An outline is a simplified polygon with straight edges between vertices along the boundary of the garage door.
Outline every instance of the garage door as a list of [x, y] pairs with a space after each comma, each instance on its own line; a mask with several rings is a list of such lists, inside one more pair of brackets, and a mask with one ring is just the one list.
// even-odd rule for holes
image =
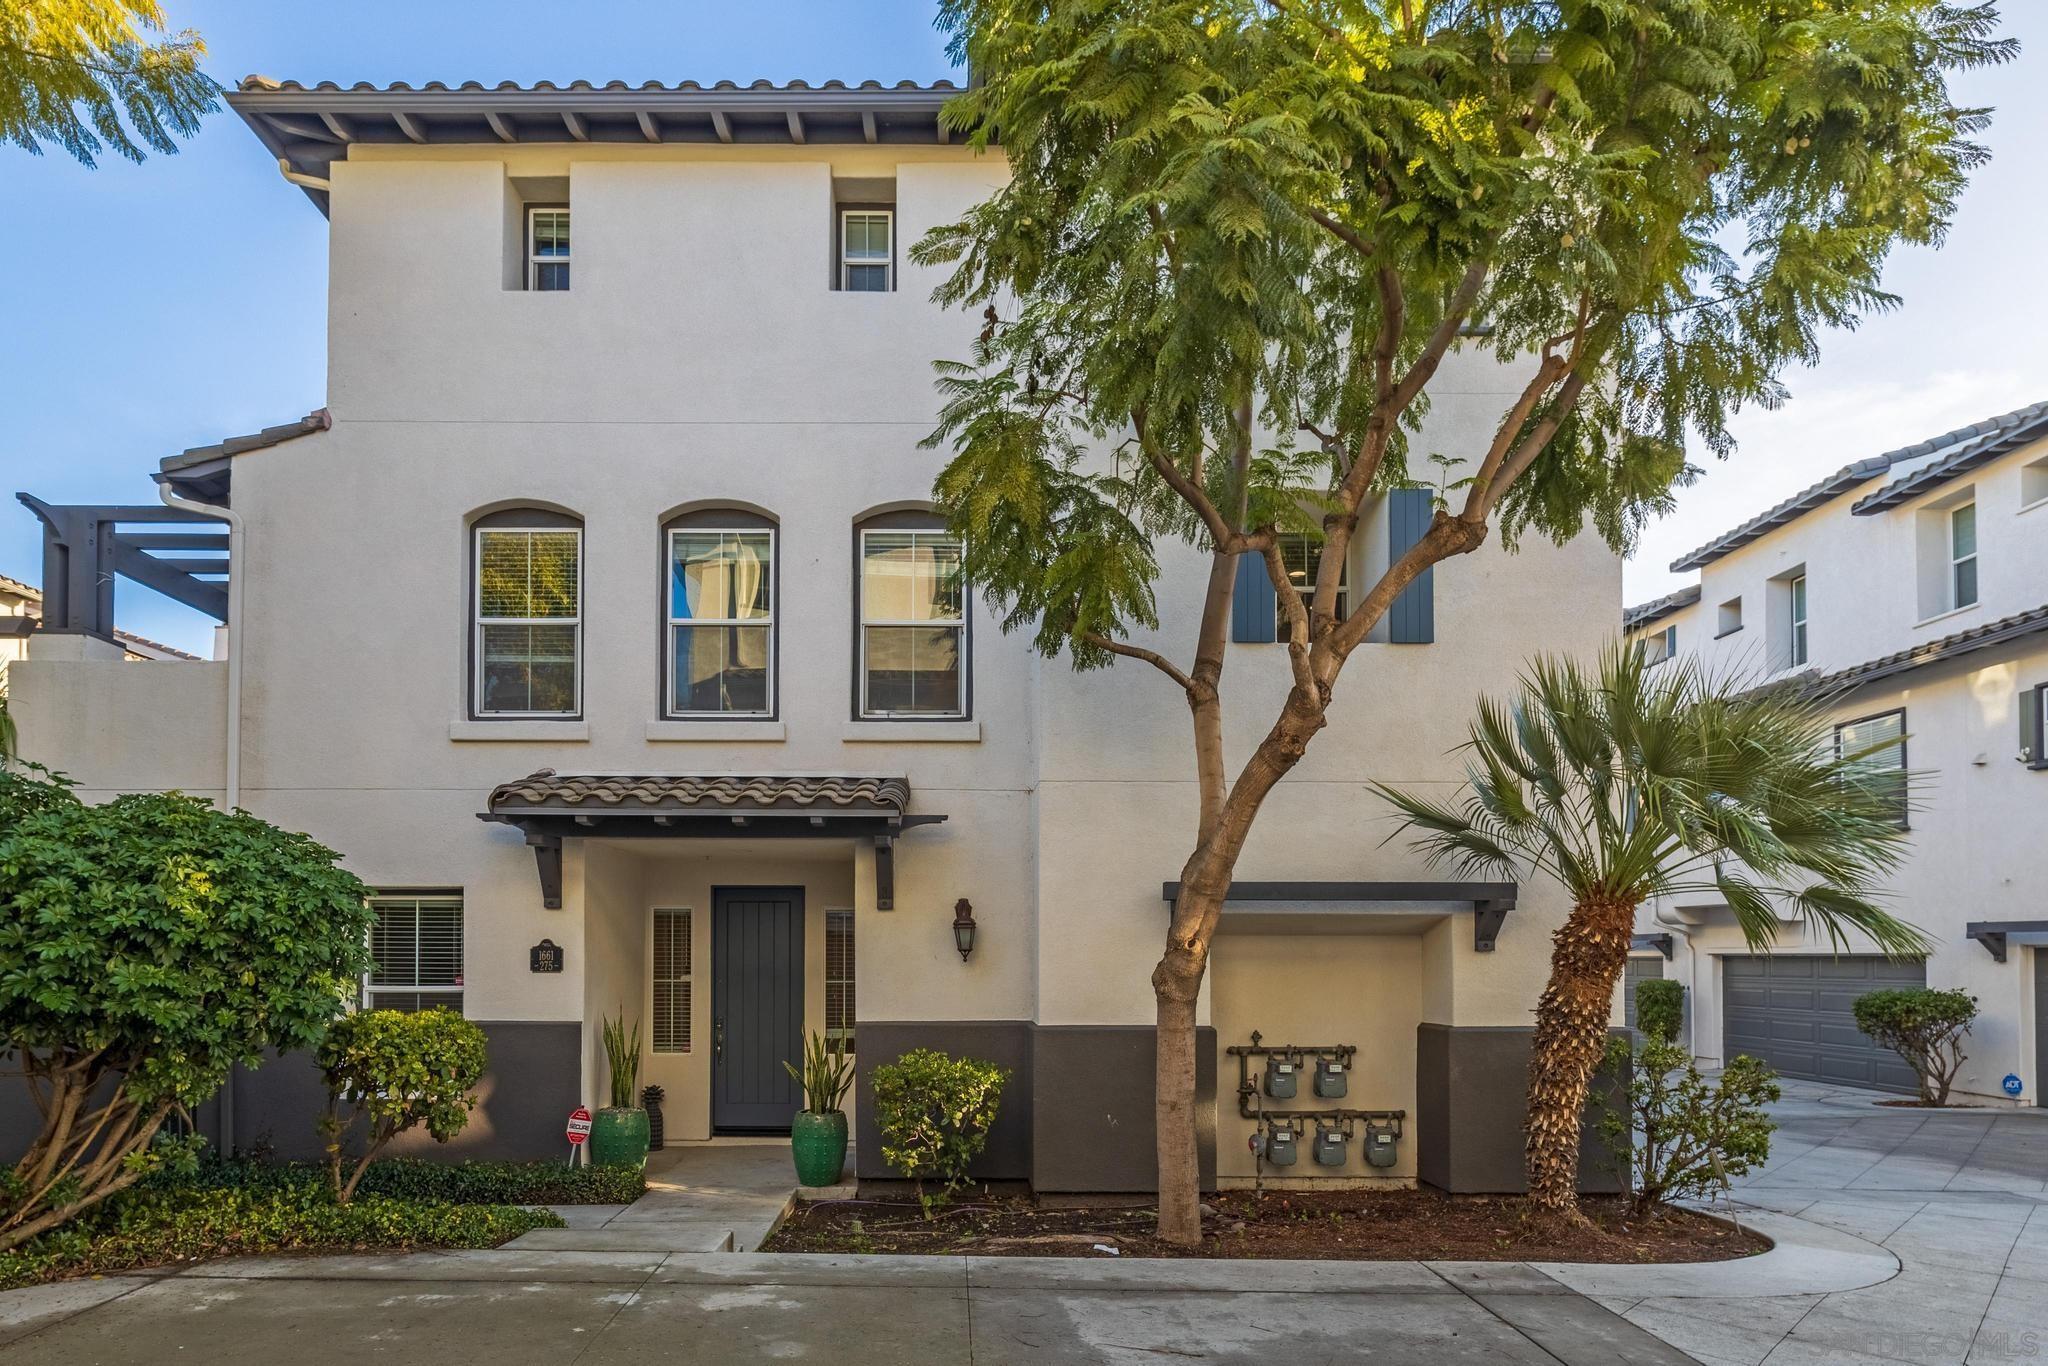
[[1873, 1044], [1855, 1025], [1851, 1006], [1857, 996], [1880, 988], [1925, 985], [1925, 963], [1894, 963], [1880, 956], [1823, 957], [1782, 955], [1766, 957], [1728, 957], [1723, 959], [1724, 1057], [1746, 1054], [1760, 1059], [1787, 1077], [1903, 1091], [1914, 1090], [1914, 1075], [1897, 1054]]
[[1626, 1025], [1632, 1032], [1637, 1024], [1637, 1003], [1636, 988], [1641, 981], [1660, 979], [1664, 976], [1665, 961], [1660, 954], [1652, 956], [1633, 956], [1628, 959], [1624, 984]]

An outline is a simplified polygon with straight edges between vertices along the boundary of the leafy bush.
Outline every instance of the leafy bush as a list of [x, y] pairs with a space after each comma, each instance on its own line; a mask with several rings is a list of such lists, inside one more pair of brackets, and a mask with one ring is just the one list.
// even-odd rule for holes
[[[335, 1200], [347, 1204], [376, 1156], [396, 1135], [423, 1123], [437, 1142], [446, 1143], [463, 1129], [478, 1100], [473, 1090], [487, 1065], [485, 1036], [475, 1024], [451, 1012], [437, 1009], [411, 1013], [387, 1010], [363, 1011], [336, 1019], [319, 1046], [316, 1060], [326, 1078], [329, 1104], [320, 1125], [327, 1136], [328, 1166]], [[351, 1174], [343, 1180], [344, 1152], [348, 1133], [358, 1118], [368, 1119], [368, 1140]]]
[[[969, 1166], [982, 1150], [999, 1108], [1002, 1090], [1010, 1075], [1005, 1069], [983, 1060], [951, 1057], [935, 1050], [918, 1049], [873, 1069], [871, 1080], [884, 1160], [917, 1182], [918, 1197], [928, 1219], [967, 1179]], [[942, 1183], [938, 1195], [928, 1195], [923, 1182], [934, 1178]]]
[[1939, 990], [1922, 987], [1878, 990], [1858, 997], [1851, 1006], [1859, 1029], [1881, 1045], [1900, 1053], [1914, 1072], [1922, 1104], [1945, 1105], [1964, 1056], [1962, 1044], [1979, 1009], [1976, 997], [1962, 990]]
[[319, 1174], [300, 1168], [297, 1179], [240, 1186], [147, 1182], [126, 1190], [64, 1226], [0, 1254], [0, 1289], [66, 1276], [98, 1274], [210, 1257], [292, 1251], [339, 1251], [493, 1247], [532, 1229], [563, 1227], [562, 1218], [550, 1212], [505, 1206], [421, 1203], [368, 1194], [348, 1205], [337, 1205]]
[[[476, 1205], [626, 1204], [638, 1199], [646, 1187], [639, 1170], [590, 1166], [569, 1167], [559, 1162], [472, 1161], [449, 1163], [412, 1159], [379, 1159], [370, 1165], [356, 1188], [357, 1199], [375, 1196], [418, 1202]], [[330, 1182], [326, 1168], [236, 1160], [204, 1162], [183, 1184], [215, 1189], [277, 1190]]]
[[0, 1250], [19, 1245], [134, 1183], [155, 1165], [187, 1154], [152, 1142], [167, 1117], [217, 1091], [234, 1065], [257, 1066], [267, 1051], [313, 1047], [364, 968], [370, 918], [365, 885], [336, 866], [337, 855], [306, 837], [181, 794], [133, 794], [90, 806], [74, 797], [67, 780], [26, 767], [0, 768], [0, 1037], [19, 1063], [42, 1119], [27, 1152], [0, 1181]]
[[1610, 1045], [1610, 1061], [1629, 1068], [1627, 1113], [1608, 1110], [1602, 1117], [1602, 1132], [1639, 1211], [1674, 1200], [1725, 1191], [1730, 1180], [1768, 1159], [1770, 1135], [1777, 1127], [1762, 1108], [1783, 1094], [1773, 1071], [1752, 1057], [1737, 1055], [1714, 1081], [1704, 1078], [1689, 1051], [1665, 1039], [1647, 1038], [1633, 1050], [1626, 1039], [1615, 1038]]
[[1683, 984], [1674, 979], [1660, 978], [1641, 981], [1636, 988], [1636, 1027], [1648, 1038], [1667, 1043], [1676, 1043], [1682, 1025], [1684, 990]]

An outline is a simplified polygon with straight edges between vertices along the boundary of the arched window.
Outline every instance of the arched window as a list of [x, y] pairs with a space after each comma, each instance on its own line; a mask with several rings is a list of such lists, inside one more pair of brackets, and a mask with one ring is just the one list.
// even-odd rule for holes
[[856, 716], [877, 720], [963, 718], [969, 715], [971, 683], [962, 544], [934, 513], [890, 512], [871, 516], [856, 526]]
[[581, 715], [582, 525], [573, 515], [537, 508], [511, 508], [479, 517], [471, 526], [471, 714], [478, 719], [573, 718]]
[[777, 526], [768, 516], [739, 508], [708, 508], [674, 517], [663, 526], [665, 641], [664, 715], [674, 718], [760, 718], [776, 715]]

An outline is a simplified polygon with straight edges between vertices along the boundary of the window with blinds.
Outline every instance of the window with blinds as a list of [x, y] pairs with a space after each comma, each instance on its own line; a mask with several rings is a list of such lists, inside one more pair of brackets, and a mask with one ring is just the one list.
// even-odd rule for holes
[[843, 1043], [846, 1054], [854, 1051], [855, 996], [854, 973], [854, 929], [853, 912], [849, 910], [833, 910], [826, 913], [825, 980], [825, 1019], [827, 1039]]
[[522, 528], [490, 526], [477, 529], [475, 580], [475, 712], [480, 716], [573, 716], [580, 711], [580, 572], [581, 530], [573, 528]]
[[1902, 708], [1840, 725], [1835, 728], [1837, 757], [1844, 761], [1853, 778], [1874, 788], [1895, 811], [1895, 819], [1902, 828], [1909, 824], [1910, 800], [1907, 761], [1906, 714]]
[[372, 926], [370, 945], [372, 967], [364, 985], [364, 1003], [367, 1008], [412, 1011], [440, 1008], [462, 1013], [464, 974], [463, 907], [457, 895], [380, 895], [371, 901], [376, 918]]
[[687, 1053], [691, 1051], [692, 977], [692, 915], [689, 909], [658, 909], [654, 911], [652, 969], [652, 1018], [650, 1048], [655, 1053]]

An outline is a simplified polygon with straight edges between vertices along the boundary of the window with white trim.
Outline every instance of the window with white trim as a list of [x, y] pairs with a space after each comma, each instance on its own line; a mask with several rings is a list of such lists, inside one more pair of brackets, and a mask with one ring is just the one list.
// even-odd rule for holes
[[492, 525], [476, 527], [474, 538], [474, 655], [473, 710], [477, 716], [498, 718], [571, 717], [580, 714], [581, 527]]
[[651, 1051], [658, 1054], [691, 1052], [692, 1040], [692, 912], [688, 909], [655, 909], [653, 915]]
[[859, 637], [860, 715], [883, 719], [964, 717], [968, 682], [963, 549], [960, 540], [941, 530], [865, 529], [860, 532]]
[[[1325, 542], [1320, 538], [1304, 533], [1281, 533], [1278, 537], [1278, 548], [1290, 581], [1302, 598], [1304, 610], [1309, 609], [1317, 586]], [[1349, 564], [1347, 560], [1340, 570], [1334, 609], [1336, 619], [1341, 620], [1349, 615]], [[1276, 606], [1276, 620], [1282, 623], [1286, 620], [1286, 611]]]
[[570, 240], [570, 210], [564, 206], [528, 209], [527, 222], [527, 289], [540, 292], [567, 291], [570, 286], [571, 257]]
[[1907, 765], [1906, 711], [1897, 709], [1835, 726], [1836, 755], [1858, 779], [1871, 783], [1894, 804], [1896, 822], [1903, 828], [1909, 821], [1909, 793]]
[[840, 1043], [849, 1056], [854, 1052], [855, 1023], [854, 946], [854, 916], [852, 910], [827, 910], [825, 921], [825, 1036], [828, 1041]]
[[1806, 665], [1809, 659], [1808, 638], [1808, 579], [1803, 573], [1787, 581], [1789, 617], [1789, 665], [1794, 668]]
[[668, 714], [672, 716], [768, 716], [774, 711], [774, 609], [775, 531], [771, 528], [726, 528], [690, 526], [670, 528], [667, 553], [669, 572]]
[[463, 1012], [464, 962], [463, 903], [460, 894], [440, 894], [379, 894], [370, 901], [375, 915], [370, 934], [371, 969], [364, 979], [363, 1002], [367, 1009], [391, 1009], [409, 1012], [438, 1008]]
[[850, 292], [889, 292], [893, 287], [893, 211], [884, 209], [845, 209], [840, 213], [840, 288]]
[[1974, 605], [1979, 598], [1977, 544], [1976, 505], [1972, 501], [1953, 508], [1948, 512], [1950, 575], [1950, 607], [1957, 609]]

